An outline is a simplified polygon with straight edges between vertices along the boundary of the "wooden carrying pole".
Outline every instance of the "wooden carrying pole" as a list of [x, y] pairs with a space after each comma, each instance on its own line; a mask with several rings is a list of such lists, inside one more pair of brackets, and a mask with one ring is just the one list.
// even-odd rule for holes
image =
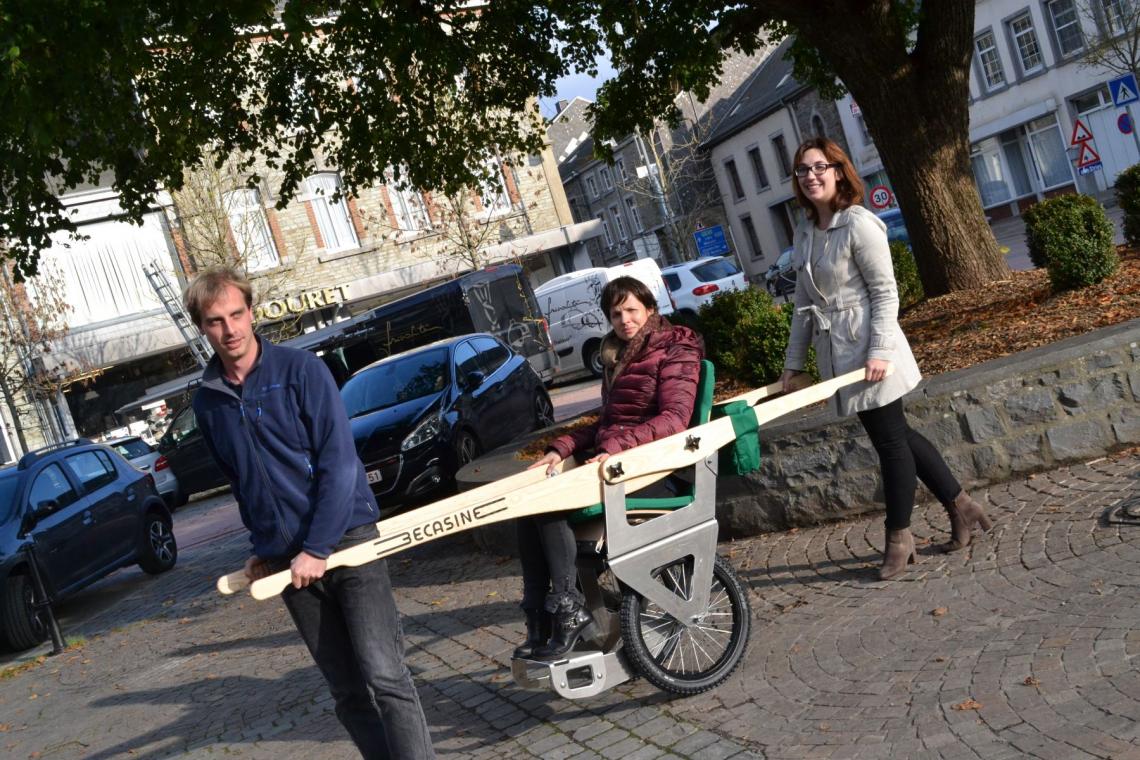
[[[544, 467], [524, 471], [377, 523], [379, 538], [330, 554], [326, 569], [364, 564], [428, 542], [441, 537], [491, 523], [544, 513], [577, 509], [602, 502], [604, 483], [624, 483], [628, 494], [666, 477], [669, 473], [702, 460], [736, 439], [730, 418], [723, 417], [612, 456], [603, 464], [575, 466], [572, 458], [561, 463], [558, 477], [546, 477]], [[781, 391], [778, 382], [735, 397], [729, 401], [746, 401], [753, 409], [761, 426], [783, 415], [827, 399], [842, 388], [864, 380], [863, 368], [758, 404]], [[242, 570], [218, 578], [217, 587], [222, 594], [232, 594], [248, 586], [254, 599], [265, 599], [277, 595], [291, 583], [291, 573], [287, 569], [250, 583]]]

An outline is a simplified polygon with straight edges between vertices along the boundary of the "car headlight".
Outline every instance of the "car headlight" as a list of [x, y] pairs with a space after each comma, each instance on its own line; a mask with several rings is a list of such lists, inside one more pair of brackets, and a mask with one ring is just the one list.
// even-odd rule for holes
[[438, 436], [442, 427], [442, 419], [440, 413], [432, 413], [415, 428], [401, 443], [401, 451], [407, 451], [423, 444]]

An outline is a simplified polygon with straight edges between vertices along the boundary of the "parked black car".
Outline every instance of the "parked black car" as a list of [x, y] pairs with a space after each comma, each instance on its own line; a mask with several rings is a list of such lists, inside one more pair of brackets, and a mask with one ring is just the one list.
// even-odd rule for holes
[[204, 440], [191, 405], [187, 403], [174, 417], [163, 435], [158, 441], [157, 448], [161, 455], [154, 465], [156, 469], [171, 468], [177, 480], [177, 486], [171, 501], [175, 507], [184, 505], [192, 494], [228, 485], [229, 481], [218, 466]]
[[18, 650], [30, 648], [47, 638], [48, 629], [42, 611], [38, 610], [25, 547], [34, 541], [36, 554], [50, 594], [56, 599], [73, 593], [124, 566], [136, 563], [147, 573], [158, 574], [174, 567], [178, 553], [170, 513], [155, 489], [153, 477], [134, 468], [109, 447], [80, 439], [28, 453], [17, 464], [0, 467], [0, 636], [8, 647]]
[[795, 291], [796, 281], [796, 273], [791, 264], [791, 258], [795, 247], [789, 247], [783, 251], [777, 259], [776, 263], [769, 267], [765, 275], [765, 284], [767, 289], [772, 296], [789, 296]]
[[392, 510], [395, 505], [416, 499], [452, 482], [457, 470], [482, 452], [506, 443], [527, 432], [553, 423], [553, 407], [541, 380], [525, 358], [489, 334], [475, 334], [444, 340], [381, 360], [358, 371], [341, 389], [360, 457], [383, 512]]

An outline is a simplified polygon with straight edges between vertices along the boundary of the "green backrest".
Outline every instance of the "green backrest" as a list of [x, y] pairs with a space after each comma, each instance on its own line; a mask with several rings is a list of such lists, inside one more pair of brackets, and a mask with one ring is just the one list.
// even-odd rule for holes
[[707, 423], [710, 419], [713, 402], [715, 383], [715, 368], [711, 360], [705, 359], [700, 362], [700, 371], [693, 414], [688, 427]]

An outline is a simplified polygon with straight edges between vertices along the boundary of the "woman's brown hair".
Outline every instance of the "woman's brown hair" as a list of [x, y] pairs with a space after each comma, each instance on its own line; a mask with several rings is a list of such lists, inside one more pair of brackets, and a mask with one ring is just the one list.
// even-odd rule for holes
[[[847, 154], [837, 143], [825, 137], [814, 137], [803, 142], [796, 150], [793, 161], [793, 167], [798, 166], [803, 162], [803, 155], [809, 150], [816, 149], [823, 153], [828, 163], [839, 164], [835, 169], [837, 176], [837, 193], [831, 204], [832, 211], [843, 209], [862, 202], [864, 194], [864, 185]], [[799, 178], [794, 178], [793, 187], [795, 196], [805, 211], [807, 217], [813, 222], [817, 221], [817, 213], [814, 206], [805, 195], [799, 183]]]
[[608, 319], [611, 311], [614, 307], [624, 302], [629, 295], [633, 295], [647, 310], [654, 311], [659, 310], [656, 297], [644, 283], [637, 279], [629, 276], [621, 276], [609, 282], [603, 289], [600, 295], [599, 304]]

